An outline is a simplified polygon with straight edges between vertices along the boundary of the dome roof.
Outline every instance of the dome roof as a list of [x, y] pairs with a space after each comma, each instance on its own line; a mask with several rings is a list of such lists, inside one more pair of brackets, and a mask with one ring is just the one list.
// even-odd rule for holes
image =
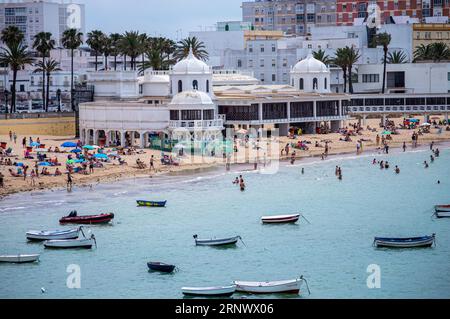
[[309, 53], [307, 57], [303, 60], [298, 62], [294, 67], [292, 71], [296, 73], [329, 73], [329, 71], [326, 65], [322, 62], [318, 60], [313, 57], [312, 53]]
[[184, 91], [174, 96], [170, 104], [173, 105], [210, 105], [214, 104], [212, 100], [209, 95], [203, 92], [199, 91]]
[[189, 54], [187, 57], [180, 61], [174, 66], [173, 67], [172, 71], [175, 73], [185, 73], [189, 74], [202, 73], [210, 73], [210, 67], [204, 62], [200, 60], [195, 57], [192, 51], [192, 49], [190, 49]]

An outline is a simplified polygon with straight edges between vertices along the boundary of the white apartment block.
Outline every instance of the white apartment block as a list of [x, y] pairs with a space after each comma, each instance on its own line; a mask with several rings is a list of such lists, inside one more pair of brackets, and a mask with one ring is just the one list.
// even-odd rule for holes
[[76, 28], [85, 34], [85, 6], [82, 4], [76, 4], [59, 1], [39, 0], [8, 0], [0, 2], [0, 30], [12, 25], [17, 26], [25, 35], [25, 43], [28, 47], [32, 47], [35, 35], [41, 32], [51, 32], [58, 46], [62, 45], [60, 42], [63, 32], [70, 27]]

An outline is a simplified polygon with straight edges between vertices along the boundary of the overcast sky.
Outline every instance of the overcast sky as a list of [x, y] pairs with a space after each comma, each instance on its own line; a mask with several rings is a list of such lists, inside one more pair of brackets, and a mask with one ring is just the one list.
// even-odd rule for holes
[[170, 37], [176, 40], [177, 36], [180, 37], [180, 32], [177, 30], [182, 30], [183, 37], [187, 37], [190, 31], [199, 31], [201, 27], [212, 27], [217, 21], [242, 20], [241, 0], [74, 0], [73, 3], [82, 3], [86, 5], [86, 32], [96, 28], [108, 33], [115, 32], [121, 33], [127, 30], [137, 30], [141, 32], [145, 32], [152, 36], [159, 35]]

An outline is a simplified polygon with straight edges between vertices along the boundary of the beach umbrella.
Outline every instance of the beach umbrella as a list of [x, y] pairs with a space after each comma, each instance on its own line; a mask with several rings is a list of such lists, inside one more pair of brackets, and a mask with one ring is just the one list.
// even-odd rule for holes
[[23, 163], [19, 162], [18, 164], [17, 162], [15, 166], [19, 167], [23, 167], [25, 165]]
[[40, 143], [34, 142], [33, 142], [29, 145], [32, 147], [36, 147], [40, 146]]
[[86, 161], [82, 159], [77, 159], [79, 160], [75, 160], [74, 163], [83, 163]]
[[77, 143], [72, 142], [68, 141], [70, 142], [66, 142], [61, 145], [63, 147], [69, 148], [73, 147], [77, 147]]
[[51, 166], [51, 164], [47, 162], [42, 162], [37, 165], [41, 166]]
[[109, 157], [105, 154], [95, 154], [94, 157], [98, 159], [106, 159]]
[[74, 149], [70, 152], [73, 153], [80, 153], [83, 152], [79, 149]]
[[68, 164], [72, 164], [76, 162], [72, 159], [68, 160], [66, 163]]
[[393, 133], [389, 131], [385, 131], [381, 134], [384, 135], [390, 135]]
[[86, 145], [82, 147], [84, 148], [82, 149], [92, 150], [96, 149], [92, 146], [90, 145]]

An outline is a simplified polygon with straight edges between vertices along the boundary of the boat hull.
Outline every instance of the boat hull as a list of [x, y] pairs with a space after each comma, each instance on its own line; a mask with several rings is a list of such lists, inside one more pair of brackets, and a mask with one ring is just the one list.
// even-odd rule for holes
[[103, 214], [101, 215], [82, 216], [72, 217], [64, 217], [60, 219], [60, 224], [87, 224], [91, 225], [100, 224], [106, 224], [113, 220], [114, 218], [114, 214]]
[[162, 263], [154, 262], [150, 262], [148, 263], [147, 263], [149, 270], [154, 271], [156, 271], [166, 273], [171, 273], [175, 270], [175, 266]]
[[183, 287], [182, 290], [183, 294], [189, 296], [193, 296], [214, 297], [228, 297], [232, 295], [236, 292], [236, 287], [234, 284], [233, 286], [221, 287], [206, 287], [202, 288], [190, 287]]
[[450, 218], [450, 212], [444, 212], [438, 211], [440, 212], [436, 212], [436, 217], [439, 218]]
[[279, 224], [294, 223], [298, 222], [299, 218], [300, 218], [300, 214], [295, 214], [297, 215], [290, 215], [276, 216], [272, 216], [262, 217], [261, 219], [263, 224]]
[[241, 238], [239, 237], [231, 237], [233, 238], [215, 239], [196, 239], [195, 242], [197, 246], [224, 246], [235, 245], [238, 241]]
[[39, 254], [34, 254], [32, 255], [1, 255], [0, 258], [0, 262], [9, 263], [30, 263], [38, 261], [40, 256]]
[[261, 294], [287, 293], [299, 294], [303, 279], [297, 279], [296, 280], [292, 280], [273, 282], [253, 282], [235, 281], [236, 287], [236, 291], [244, 293]]
[[158, 202], [156, 201], [144, 201], [138, 200], [137, 203], [138, 206], [141, 207], [159, 207], [161, 208], [166, 206], [167, 201]]
[[426, 237], [408, 238], [375, 238], [374, 243], [375, 247], [386, 248], [419, 248], [432, 247], [435, 240], [435, 236], [424, 236]]
[[79, 237], [79, 229], [71, 229], [73, 230], [61, 231], [30, 231], [26, 233], [27, 240], [34, 241], [58, 240], [75, 239]]
[[435, 207], [435, 211], [438, 212], [446, 212], [450, 213], [450, 205], [438, 205], [436, 206]]
[[43, 245], [47, 248], [64, 249], [71, 249], [78, 248], [91, 249], [94, 244], [94, 240], [92, 239], [83, 239], [79, 240], [55, 240], [45, 241]]

